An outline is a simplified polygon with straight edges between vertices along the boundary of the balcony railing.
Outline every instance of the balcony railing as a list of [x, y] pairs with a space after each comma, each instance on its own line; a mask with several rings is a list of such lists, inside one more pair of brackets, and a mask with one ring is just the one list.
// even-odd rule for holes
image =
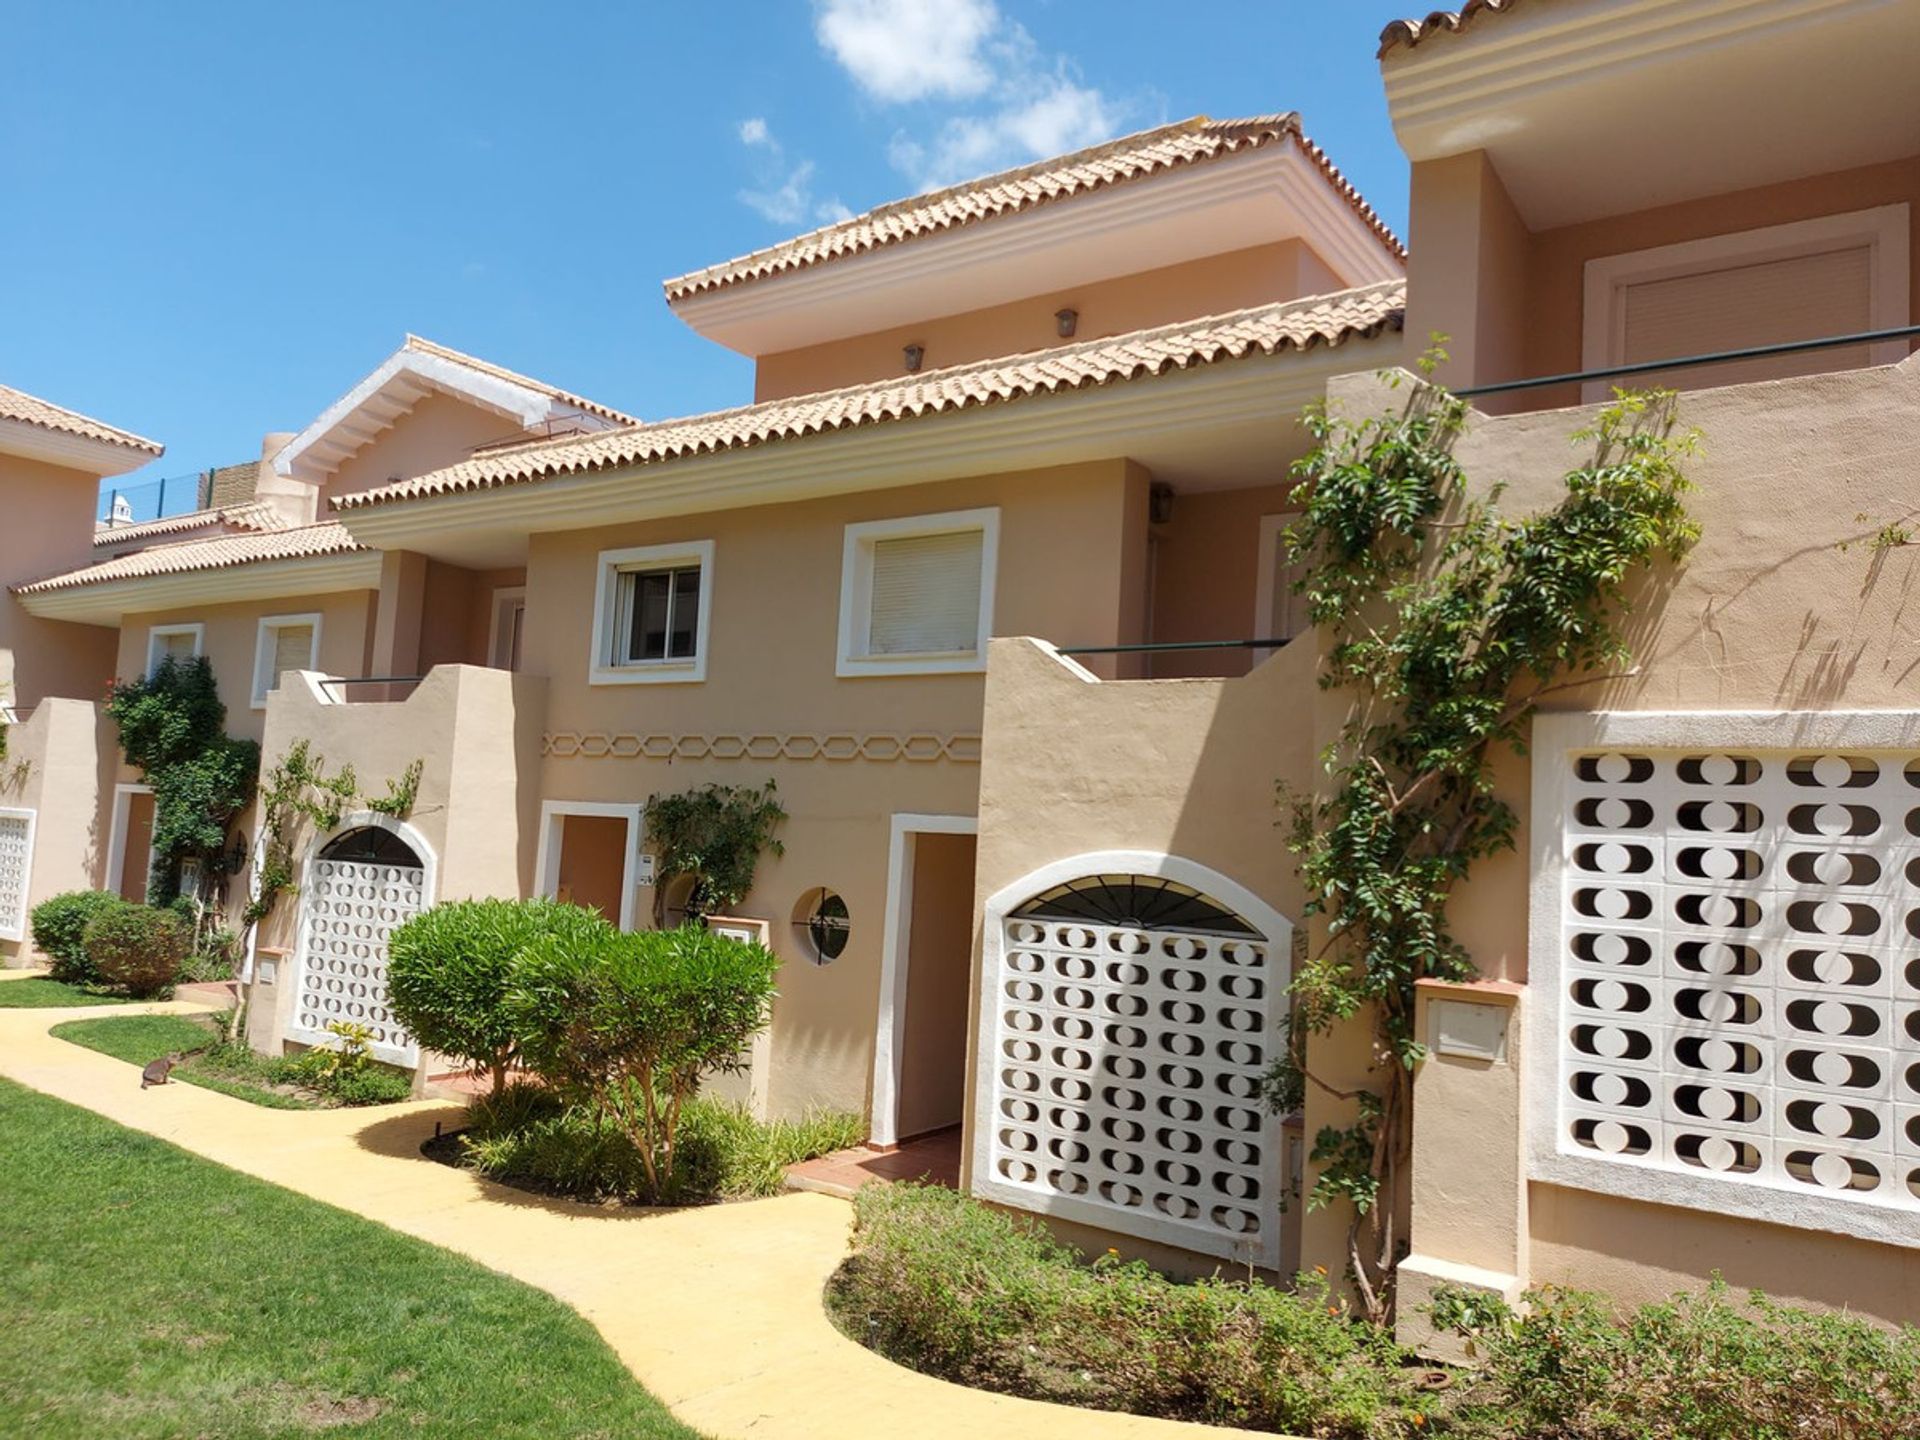
[[1551, 387], [1626, 378], [1664, 372], [1854, 346], [1920, 339], [1920, 324], [1899, 327], [1692, 355], [1465, 387], [1454, 392], [1465, 399]]
[[138, 524], [209, 508], [213, 470], [198, 473], [162, 478], [126, 486], [102, 486], [96, 522], [110, 526]]
[[1280, 649], [1290, 642], [1285, 638], [1271, 639], [1238, 639], [1195, 641], [1151, 642], [1095, 646], [1055, 647], [1059, 654], [1074, 656], [1140, 654], [1237, 649]]
[[400, 702], [410, 697], [425, 678], [425, 676], [326, 677], [318, 683], [330, 702], [355, 704]]

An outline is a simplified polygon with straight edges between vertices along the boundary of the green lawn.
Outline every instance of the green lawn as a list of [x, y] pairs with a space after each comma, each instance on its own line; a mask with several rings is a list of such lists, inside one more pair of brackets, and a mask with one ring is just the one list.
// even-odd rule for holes
[[[139, 1066], [171, 1053], [208, 1051], [220, 1038], [209, 1023], [176, 1015], [141, 1015], [70, 1021], [52, 1027], [51, 1035]], [[171, 1083], [186, 1082], [273, 1109], [317, 1109], [313, 1101], [272, 1088], [272, 1061], [241, 1047], [218, 1047], [215, 1059], [203, 1054], [194, 1056], [171, 1071]]]
[[76, 1108], [0, 1080], [0, 1433], [50, 1440], [152, 1440], [186, 1435], [231, 1440], [324, 1433], [340, 1437], [588, 1437], [690, 1440], [691, 1434], [645, 1392], [580, 1316], [544, 1294], [444, 1251], [234, 1172]]
[[0, 1008], [50, 1008], [107, 1005], [131, 1003], [128, 996], [97, 993], [44, 977], [32, 977], [18, 980], [0, 980]]

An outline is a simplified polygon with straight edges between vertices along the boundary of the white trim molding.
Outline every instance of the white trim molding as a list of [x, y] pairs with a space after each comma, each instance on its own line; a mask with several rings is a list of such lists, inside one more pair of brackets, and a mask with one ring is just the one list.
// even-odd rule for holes
[[[1582, 369], [1593, 370], [1624, 363], [1624, 293], [1634, 285], [1839, 250], [1868, 248], [1870, 328], [1893, 329], [1909, 323], [1910, 206], [1903, 203], [1706, 237], [1695, 240], [1591, 259], [1586, 263], [1584, 277]], [[1873, 346], [1874, 364], [1896, 364], [1908, 353], [1905, 341]], [[1582, 398], [1591, 403], [1606, 399], [1614, 382], [1586, 382]]]
[[[715, 543], [711, 539], [604, 550], [596, 558], [596, 580], [588, 675], [589, 685], [611, 685], [703, 682], [706, 678], [710, 639], [714, 577]], [[698, 566], [700, 578], [694, 653], [691, 657], [623, 662], [616, 659], [622, 578], [627, 575]]]
[[[138, 794], [153, 795], [152, 786], [142, 783], [122, 782], [115, 785], [111, 814], [109, 843], [104, 890], [118, 895], [125, 880], [126, 844], [129, 837], [130, 815], [132, 798]], [[148, 841], [148, 865], [151, 870], [151, 839]]]
[[[992, 633], [996, 587], [1000, 510], [996, 506], [968, 510], [908, 516], [849, 524], [845, 527], [839, 613], [836, 674], [842, 678], [984, 672], [987, 662], [987, 645]], [[981, 535], [980, 593], [975, 646], [964, 651], [912, 654], [870, 654], [865, 634], [871, 619], [874, 548], [881, 541], [973, 532]]]
[[562, 800], [542, 800], [536, 860], [536, 893], [540, 898], [557, 898], [565, 819], [570, 816], [617, 818], [627, 821], [627, 837], [624, 851], [621, 900], [617, 926], [623, 932], [635, 928], [637, 891], [639, 887], [639, 858], [644, 837], [644, 805], [636, 803]]
[[[1178, 1120], [1196, 1141], [1203, 1130], [1223, 1145], [1257, 1153], [1240, 1159], [1254, 1173], [1252, 1190], [1221, 1191], [1220, 1204], [1260, 1218], [1252, 1235], [1230, 1233], [1193, 1208], [1186, 1219], [1142, 1201], [1154, 1145], [1124, 1103], [1108, 1105], [1075, 1067], [1059, 1069], [1060, 1079], [1087, 1092], [1073, 1103], [1117, 1127], [1109, 1143], [1131, 1153], [1144, 1180], [1137, 1186], [1115, 1179], [1113, 1186], [1136, 1194], [1111, 1200], [998, 1177], [995, 1140], [1003, 1128], [1024, 1123], [1001, 1115], [999, 1101], [1023, 1104], [1021, 1091], [1000, 1089], [1010, 1047], [1035, 1044], [1030, 1028], [1009, 1025], [1009, 1012], [1024, 1008], [1030, 1018], [1051, 1001], [1011, 1002], [1000, 987], [1029, 986], [1051, 992], [1055, 974], [1045, 974], [1045, 984], [1008, 968], [1006, 938], [1012, 911], [1058, 885], [1104, 874], [1156, 876], [1184, 885], [1229, 908], [1258, 933], [1258, 938], [1219, 937], [1214, 954], [1168, 952], [1174, 964], [1195, 967], [1171, 1003], [1191, 1010], [1198, 995], [1235, 1011], [1235, 1020], [1262, 1011], [1260, 1026], [1228, 1026], [1216, 1043], [1246, 1052], [1232, 1074], [1226, 1061], [1208, 1060], [1209, 1069], [1241, 1086], [1255, 1085], [1253, 1071], [1263, 1071], [1285, 1039], [1293, 925], [1271, 905], [1244, 886], [1202, 864], [1156, 851], [1114, 850], [1075, 855], [1049, 863], [995, 892], [986, 902], [982, 922], [976, 1062], [971, 1110], [971, 1192], [996, 1203], [1269, 1269], [1280, 1262], [1280, 1201], [1286, 1176], [1282, 1121], [1254, 1094], [1228, 1088], [1225, 1109], [1241, 1111], [1252, 1123], [1240, 1125], [1210, 1117]], [[1146, 1020], [1161, 964], [1142, 982], [1093, 976], [1106, 957], [1097, 962], [1069, 959], [1083, 986], [1114, 995], [1140, 989], [1139, 1030], [1166, 1024], [1165, 1037], [1195, 1040], [1194, 1021]], [[1265, 947], [1263, 965], [1237, 965], [1223, 951], [1241, 945]], [[1195, 1170], [1191, 1186], [1160, 1180], [1177, 1192], [1196, 1187], [1203, 1174], [1170, 1150], [1163, 1152], [1172, 1170]], [[1175, 1104], [1182, 1098], [1177, 1084], [1144, 1078], [1139, 1082]], [[1048, 922], [1057, 931], [1104, 929], [1093, 922]], [[1026, 959], [1044, 958], [1048, 942], [1037, 941]], [[1065, 1008], [1060, 1015], [1069, 1025], [1087, 1023]], [[1190, 938], [1175, 930], [1161, 937], [1176, 944]], [[1114, 938], [1158, 933], [1113, 929]], [[1075, 1135], [1062, 1130], [1061, 1141], [1071, 1150]], [[1176, 1051], [1168, 1051], [1173, 1070], [1182, 1068]], [[1114, 968], [1124, 968], [1124, 951], [1113, 956]], [[1063, 988], [1073, 988], [1073, 974], [1062, 974]], [[1030, 1072], [1052, 1062], [1026, 1062]]]
[[267, 696], [278, 684], [277, 678], [270, 673], [277, 644], [277, 630], [311, 626], [311, 638], [307, 662], [295, 669], [300, 672], [310, 672], [318, 669], [323, 617], [319, 611], [302, 613], [262, 616], [257, 623], [255, 652], [252, 681], [251, 708], [262, 711], [266, 708]]
[[1920, 848], [1909, 825], [1920, 799], [1907, 766], [1920, 760], [1920, 711], [1547, 713], [1535, 717], [1532, 740], [1529, 1002], [1524, 1008], [1529, 1176], [1535, 1181], [1915, 1248], [1920, 1238], [1909, 1174], [1920, 1173], [1920, 1148], [1906, 1128], [1920, 1113], [1920, 1092], [1906, 1072], [1920, 1056], [1920, 986], [1908, 974], [1909, 931], [1920, 914]]
[[898, 1144], [898, 1105], [903, 1073], [900, 1029], [907, 1009], [916, 837], [921, 834], [978, 834], [977, 815], [896, 813], [891, 816], [887, 892], [872, 1081], [870, 1142], [877, 1145]]
[[200, 622], [155, 625], [148, 627], [145, 674], [151, 676], [160, 665], [162, 657], [158, 652], [159, 642], [164, 639], [182, 635], [191, 635], [193, 639], [192, 658], [198, 658], [204, 654], [205, 638], [205, 624]]

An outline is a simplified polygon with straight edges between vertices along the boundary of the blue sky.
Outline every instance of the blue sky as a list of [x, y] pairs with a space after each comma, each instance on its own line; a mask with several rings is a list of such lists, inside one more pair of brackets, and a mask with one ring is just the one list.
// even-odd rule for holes
[[254, 457], [264, 431], [301, 427], [414, 331], [653, 419], [743, 402], [750, 395], [750, 363], [691, 333], [664, 306], [658, 282], [907, 193], [1198, 112], [1229, 116], [1299, 108], [1310, 132], [1404, 236], [1406, 169], [1388, 128], [1372, 51], [1381, 24], [1416, 7], [1401, 0], [1235, 0], [1198, 9], [1166, 0], [754, 0], [733, 4], [356, 3], [155, 5], [14, 0], [0, 57], [0, 271], [11, 278], [0, 320], [0, 380], [166, 442], [167, 455], [123, 484]]

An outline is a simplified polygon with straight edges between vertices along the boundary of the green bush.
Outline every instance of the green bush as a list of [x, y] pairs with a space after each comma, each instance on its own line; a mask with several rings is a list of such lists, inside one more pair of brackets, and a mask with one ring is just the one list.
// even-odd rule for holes
[[[1459, 1409], [1458, 1434], [1578, 1440], [1905, 1440], [1920, 1434], [1920, 1331], [1890, 1332], [1844, 1314], [1819, 1314], [1777, 1304], [1755, 1291], [1743, 1309], [1717, 1279], [1706, 1291], [1640, 1307], [1623, 1318], [1593, 1295], [1556, 1290], [1533, 1292], [1525, 1316], [1477, 1314], [1467, 1328], [1485, 1362], [1484, 1374]], [[1448, 1318], [1444, 1295], [1435, 1307], [1436, 1320]]]
[[1069, 1404], [1314, 1437], [1396, 1437], [1427, 1433], [1435, 1400], [1416, 1389], [1404, 1356], [1383, 1332], [1355, 1322], [1329, 1298], [1325, 1281], [1304, 1276], [1300, 1292], [1218, 1279], [1181, 1284], [1110, 1253], [1091, 1265], [1047, 1236], [1036, 1221], [1008, 1216], [941, 1187], [869, 1184], [857, 1192], [853, 1253], [829, 1284], [829, 1306], [846, 1334], [913, 1368], [979, 1387]]
[[374, 1061], [367, 1048], [375, 1033], [368, 1027], [351, 1022], [333, 1021], [326, 1028], [335, 1038], [334, 1043], [317, 1045], [273, 1064], [272, 1075], [277, 1082], [296, 1084], [346, 1106], [392, 1103], [411, 1097], [412, 1076]]
[[88, 959], [84, 939], [84, 932], [88, 922], [102, 912], [125, 903], [118, 895], [104, 891], [71, 891], [54, 896], [35, 906], [31, 914], [30, 926], [34, 945], [49, 961], [52, 978], [74, 984], [98, 984], [101, 978]]
[[[475, 1102], [463, 1140], [467, 1164], [490, 1177], [589, 1201], [650, 1199], [646, 1172], [633, 1145], [619, 1129], [602, 1123], [590, 1107], [569, 1106], [542, 1085], [515, 1081], [496, 1096]], [[676, 1173], [666, 1178], [665, 1193], [677, 1204], [780, 1194], [788, 1165], [857, 1143], [865, 1132], [860, 1116], [841, 1112], [821, 1112], [793, 1121], [757, 1122], [742, 1106], [701, 1095], [687, 1102], [681, 1114]]]
[[518, 1035], [504, 1002], [518, 955], [532, 940], [547, 935], [610, 935], [613, 929], [589, 910], [549, 899], [514, 901], [488, 899], [442, 903], [403, 924], [389, 939], [388, 990], [392, 1012], [423, 1046], [491, 1074], [494, 1095], [504, 1088], [507, 1068], [518, 1058]]
[[674, 1177], [681, 1111], [707, 1072], [738, 1072], [749, 1039], [768, 1023], [778, 961], [768, 950], [690, 926], [672, 931], [621, 933], [604, 926], [545, 935], [521, 954], [507, 1002], [525, 1064], [565, 1098], [591, 1107], [595, 1116], [622, 1131], [640, 1157], [650, 1199], [664, 1200]]
[[96, 913], [86, 924], [82, 935], [88, 962], [104, 982], [118, 987], [135, 996], [150, 996], [169, 989], [177, 979], [191, 949], [191, 932], [178, 916], [166, 910], [119, 902]]

